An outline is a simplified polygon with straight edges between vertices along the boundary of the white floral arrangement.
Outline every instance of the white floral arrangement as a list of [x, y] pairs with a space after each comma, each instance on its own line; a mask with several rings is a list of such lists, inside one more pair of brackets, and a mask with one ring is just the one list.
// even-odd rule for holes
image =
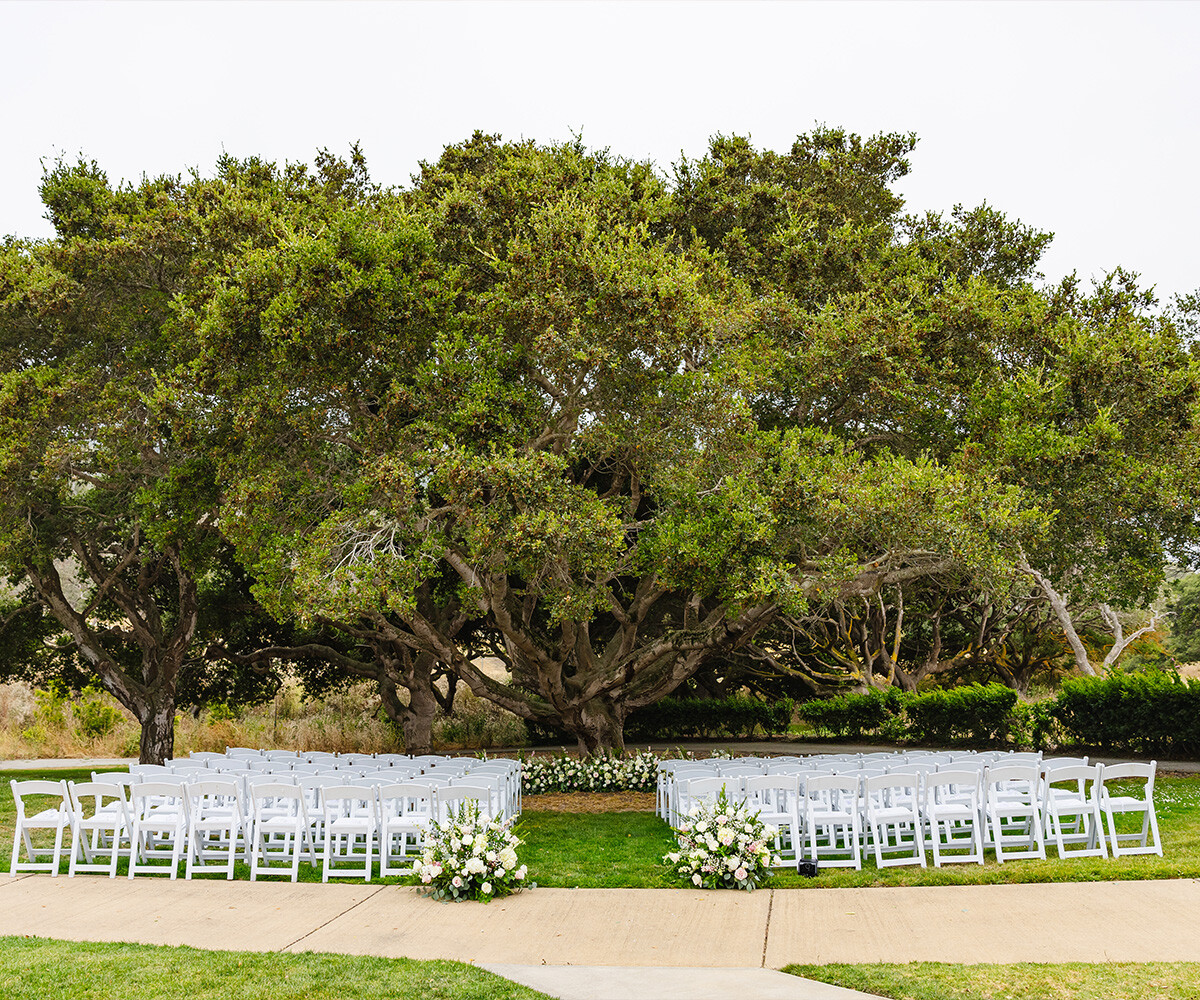
[[452, 813], [448, 820], [432, 823], [420, 861], [414, 862], [411, 871], [425, 893], [438, 900], [474, 900], [488, 902], [493, 898], [506, 896], [525, 888], [535, 888], [537, 883], [526, 882], [527, 867], [519, 862], [516, 852], [522, 841], [502, 824], [480, 818], [477, 803], [468, 800]]
[[611, 792], [631, 790], [638, 791], [651, 791], [656, 789], [658, 758], [654, 753], [648, 751], [624, 756], [602, 755], [590, 758], [578, 758], [565, 753], [552, 756], [533, 756], [522, 760], [522, 789], [525, 794], [580, 791]]
[[745, 802], [729, 803], [723, 788], [714, 802], [705, 802], [688, 810], [685, 821], [675, 830], [679, 850], [663, 855], [663, 861], [670, 866], [674, 876], [699, 888], [728, 888], [752, 891], [771, 876], [771, 868], [780, 865], [779, 859], [772, 857], [770, 846], [777, 832], [760, 819], [758, 812], [751, 813]]
[[[525, 794], [584, 791], [599, 792], [640, 791], [653, 791], [657, 788], [659, 756], [650, 750], [620, 756], [602, 755], [590, 758], [580, 758], [564, 752], [556, 755], [539, 755], [522, 759], [522, 789]], [[715, 751], [710, 756], [715, 759], [729, 759], [729, 752]], [[673, 756], [695, 759], [693, 754], [677, 752]]]

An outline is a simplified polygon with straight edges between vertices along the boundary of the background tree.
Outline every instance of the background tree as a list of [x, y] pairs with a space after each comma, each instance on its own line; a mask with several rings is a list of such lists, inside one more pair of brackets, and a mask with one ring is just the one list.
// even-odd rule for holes
[[1167, 607], [1170, 636], [1168, 648], [1180, 663], [1192, 663], [1200, 661], [1200, 574], [1188, 574], [1173, 582]]
[[213, 180], [163, 177], [113, 187], [95, 163], [56, 164], [44, 176], [41, 192], [57, 236], [44, 242], [8, 241], [0, 257], [0, 561], [26, 602], [38, 605], [64, 638], [55, 662], [83, 667], [135, 717], [142, 727], [140, 759], [158, 762], [171, 754], [177, 698], [260, 697], [271, 678], [214, 667], [202, 654], [215, 630], [222, 629], [226, 641], [262, 639], [263, 616], [250, 608], [216, 524], [220, 496], [212, 454], [230, 440], [227, 420], [194, 387], [189, 373], [197, 345], [176, 322], [175, 301], [186, 297], [225, 256], [277, 241], [281, 227], [335, 191], [355, 190], [353, 168], [325, 156], [315, 176], [297, 168], [280, 175], [256, 162], [223, 159]]

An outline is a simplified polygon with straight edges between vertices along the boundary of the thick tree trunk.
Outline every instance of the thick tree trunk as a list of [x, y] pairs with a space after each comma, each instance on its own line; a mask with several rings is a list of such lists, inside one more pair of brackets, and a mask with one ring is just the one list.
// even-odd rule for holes
[[404, 736], [406, 752], [410, 754], [428, 754], [432, 752], [432, 726], [437, 710], [437, 702], [430, 687], [426, 685], [414, 684], [410, 689], [410, 703], [401, 722], [401, 726]]
[[[414, 659], [409, 651], [401, 651], [410, 659], [410, 663], [402, 667], [398, 666], [404, 660], [381, 655], [383, 668], [378, 677], [378, 688], [385, 714], [401, 728], [406, 752], [410, 754], [426, 754], [432, 752], [432, 727], [438, 708], [438, 701], [432, 686], [431, 665], [434, 659], [428, 654], [418, 654]], [[402, 685], [409, 693], [408, 705], [403, 704], [399, 692]]]
[[141, 727], [139, 762], [145, 764], [161, 764], [173, 757], [175, 706], [173, 691], [151, 705], [139, 720]]
[[602, 754], [622, 754], [625, 748], [623, 730], [626, 713], [625, 708], [606, 699], [596, 698], [581, 705], [575, 717], [567, 720], [567, 730], [577, 737], [579, 753], [584, 756], [594, 756]]

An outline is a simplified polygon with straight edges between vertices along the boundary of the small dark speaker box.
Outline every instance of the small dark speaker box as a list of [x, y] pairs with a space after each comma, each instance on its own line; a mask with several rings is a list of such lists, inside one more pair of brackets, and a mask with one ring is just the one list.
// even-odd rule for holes
[[818, 867], [815, 859], [805, 858], [800, 858], [797, 862], [797, 871], [800, 876], [807, 877], [815, 877], [818, 873]]

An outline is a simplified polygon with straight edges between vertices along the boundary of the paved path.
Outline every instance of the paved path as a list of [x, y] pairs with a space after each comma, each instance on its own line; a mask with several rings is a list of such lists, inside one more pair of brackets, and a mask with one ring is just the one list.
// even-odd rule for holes
[[1200, 880], [1179, 880], [902, 888], [766, 890], [752, 893], [643, 889], [538, 889], [487, 905], [435, 903], [410, 888], [343, 883], [325, 885], [211, 880], [122, 879], [31, 875], [0, 879], [0, 934], [265, 951], [311, 951], [465, 961], [486, 967], [560, 998], [631, 1000], [685, 996], [695, 1000], [814, 1000], [857, 995], [771, 972], [789, 963], [945, 961], [966, 963], [1160, 961], [1200, 961]]

